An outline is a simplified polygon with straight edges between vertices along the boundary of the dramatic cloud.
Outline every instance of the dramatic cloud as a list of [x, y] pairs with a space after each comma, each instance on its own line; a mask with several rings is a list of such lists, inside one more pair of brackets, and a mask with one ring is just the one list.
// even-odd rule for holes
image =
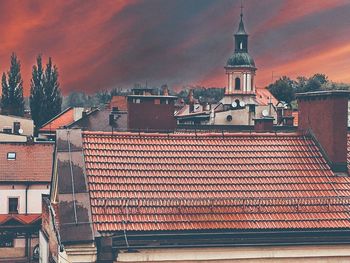
[[[8, 70], [10, 53], [15, 51], [21, 60], [26, 94], [28, 94], [32, 67], [38, 54], [43, 54], [44, 60], [51, 56], [59, 68], [61, 85], [65, 93], [74, 90], [81, 90], [89, 92], [116, 87], [128, 88], [137, 83], [147, 83], [153, 87], [166, 83], [176, 88], [185, 85], [226, 86], [226, 79], [223, 67], [233, 50], [233, 34], [238, 26], [240, 1], [220, 0], [175, 0], [171, 1], [157, 0], [106, 0], [28, 1], [1, 0], [0, 33], [2, 37], [0, 48], [0, 71]], [[350, 29], [349, 24], [350, 2], [346, 0], [245, 0], [244, 18], [246, 27], [250, 34], [249, 49], [257, 64], [257, 85], [262, 86], [272, 81], [272, 71], [275, 76], [288, 75], [293, 77], [321, 72], [329, 75], [330, 79], [337, 81], [350, 82], [350, 75], [346, 72], [350, 65]]]

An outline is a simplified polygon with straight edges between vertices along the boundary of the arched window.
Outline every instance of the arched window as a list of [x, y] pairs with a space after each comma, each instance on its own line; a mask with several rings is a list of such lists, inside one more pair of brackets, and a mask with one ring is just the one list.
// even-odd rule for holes
[[240, 50], [244, 49], [243, 48], [243, 42], [240, 42]]
[[240, 90], [240, 78], [236, 77], [238, 78], [235, 78], [235, 90]]

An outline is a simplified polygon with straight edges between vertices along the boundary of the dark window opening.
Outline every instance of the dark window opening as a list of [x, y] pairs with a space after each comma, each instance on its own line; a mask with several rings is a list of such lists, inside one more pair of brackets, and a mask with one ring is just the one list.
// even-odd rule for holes
[[14, 247], [14, 237], [11, 235], [3, 235], [5, 236], [1, 236], [0, 241], [0, 247]]
[[18, 214], [18, 198], [9, 198], [9, 213]]
[[240, 81], [241, 83], [240, 78], [236, 77], [238, 78], [235, 78], [235, 90], [240, 90]]
[[9, 134], [13, 133], [12, 132], [12, 128], [6, 128], [8, 127], [4, 128], [3, 127], [3, 132]]
[[251, 112], [255, 113], [255, 105], [249, 105], [249, 112]]
[[14, 122], [13, 125], [13, 132], [16, 134], [20, 134], [20, 132], [19, 132], [21, 128], [20, 127], [20, 122]]

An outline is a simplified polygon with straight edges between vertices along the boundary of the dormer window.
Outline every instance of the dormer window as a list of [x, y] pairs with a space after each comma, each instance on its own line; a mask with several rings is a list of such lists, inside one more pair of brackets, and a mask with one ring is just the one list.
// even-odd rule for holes
[[7, 155], [7, 160], [16, 160], [16, 153], [14, 152], [8, 152]]

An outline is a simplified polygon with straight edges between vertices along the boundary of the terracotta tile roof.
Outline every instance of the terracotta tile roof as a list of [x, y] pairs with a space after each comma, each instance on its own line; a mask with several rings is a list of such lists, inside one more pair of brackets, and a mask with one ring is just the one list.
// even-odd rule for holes
[[50, 120], [46, 123], [40, 128], [40, 131], [55, 131], [59, 128], [67, 125], [73, 122], [74, 122], [74, 108], [70, 107], [71, 108], [68, 108], [64, 111]]
[[350, 178], [335, 176], [312, 140], [297, 134], [197, 134], [197, 136], [186, 134], [143, 134], [121, 133], [112, 135], [111, 133], [83, 132], [83, 145], [94, 226], [97, 231], [108, 232], [127, 230], [140, 231], [226, 229], [291, 229], [350, 228], [349, 214], [345, 205], [349, 203], [350, 191]]
[[267, 88], [256, 88], [256, 100], [259, 105], [268, 105], [271, 99], [272, 104], [275, 105], [278, 103], [277, 99], [273, 96]]
[[24, 215], [26, 214], [0, 214], [0, 225], [2, 225], [10, 221], [10, 220], [14, 220], [22, 224], [31, 224], [36, 222], [41, 219], [41, 214], [30, 214]]
[[[0, 143], [0, 181], [15, 181], [13, 182], [22, 181], [37, 181], [50, 182], [51, 180], [54, 145], [50, 143], [36, 143], [32, 145], [24, 143]], [[16, 152], [16, 160], [8, 160], [6, 155], [10, 152]]]
[[112, 109], [114, 107], [118, 107], [118, 110], [121, 111], [127, 111], [127, 100], [126, 96], [113, 96], [110, 103], [110, 107], [108, 108]]

